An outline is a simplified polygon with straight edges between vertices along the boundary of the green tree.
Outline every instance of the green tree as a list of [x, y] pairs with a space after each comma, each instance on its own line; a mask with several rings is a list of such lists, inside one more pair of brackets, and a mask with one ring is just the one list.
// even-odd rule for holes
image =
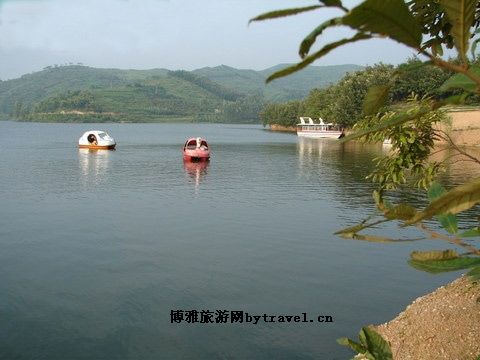
[[389, 65], [379, 64], [372, 67], [368, 67], [364, 70], [348, 74], [334, 87], [333, 98], [330, 99], [331, 115], [327, 120], [347, 126], [351, 126], [362, 118], [363, 103], [369, 88], [376, 85], [387, 85], [393, 75], [393, 66]]
[[303, 115], [303, 103], [300, 101], [289, 101], [291, 102], [277, 104], [273, 103], [267, 104], [261, 113], [260, 112], [260, 117], [264, 125], [271, 124], [276, 124], [284, 126], [295, 126], [298, 122], [298, 118]]

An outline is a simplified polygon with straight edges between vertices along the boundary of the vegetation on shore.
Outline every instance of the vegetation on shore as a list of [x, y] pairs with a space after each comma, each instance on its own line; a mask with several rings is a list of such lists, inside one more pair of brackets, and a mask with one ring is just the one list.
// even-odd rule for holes
[[353, 65], [347, 65], [313, 68], [307, 76], [298, 76], [293, 90], [286, 84], [279, 83], [265, 86], [264, 80], [275, 68], [262, 71], [236, 69], [224, 66], [200, 69], [193, 71], [169, 71], [164, 69], [140, 70], [97, 69], [79, 65], [48, 67], [42, 71], [26, 75], [14, 80], [0, 81], [0, 118], [8, 118], [20, 121], [77, 122], [146, 122], [169, 121], [259, 123], [259, 113], [267, 101], [287, 100], [303, 98], [314, 86], [322, 86], [339, 80], [347, 71], [360, 68]]
[[[432, 65], [423, 66], [423, 62], [417, 58], [411, 58], [406, 62], [395, 67], [381, 63], [347, 74], [337, 83], [322, 89], [313, 89], [305, 99], [278, 103], [268, 103], [260, 114], [261, 120], [264, 125], [270, 125], [275, 124], [285, 126], [293, 126], [297, 124], [299, 116], [309, 116], [313, 118], [321, 117], [326, 121], [336, 123], [346, 127], [351, 127], [365, 117], [363, 106], [369, 88], [373, 86], [385, 86], [393, 81], [385, 106], [402, 106], [413, 93], [422, 98], [426, 96], [438, 100], [446, 99], [459, 91], [441, 89], [442, 84], [454, 73], [450, 70], [439, 68]], [[468, 104], [480, 105], [480, 97], [473, 96], [468, 99]]]

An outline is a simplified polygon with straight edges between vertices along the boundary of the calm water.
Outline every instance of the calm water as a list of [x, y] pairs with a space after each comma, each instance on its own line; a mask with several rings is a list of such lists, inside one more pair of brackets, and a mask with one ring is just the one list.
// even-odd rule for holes
[[[383, 152], [381, 148], [321, 141], [299, 141], [295, 135], [267, 132], [256, 126], [145, 124], [70, 125], [0, 122], [0, 343], [0, 359], [111, 359], [346, 359], [353, 354], [335, 343], [336, 337], [355, 336], [362, 325], [387, 321], [405, 307], [412, 299], [451, 280], [459, 274], [429, 275], [409, 268], [406, 262], [410, 250], [446, 246], [435, 242], [386, 245], [343, 240], [331, 233], [363, 218], [372, 212], [371, 185], [362, 179], [372, 167], [371, 159]], [[333, 315], [334, 323], [253, 324], [170, 324], [170, 313], [174, 309], [242, 310], [254, 314]], [[183, 165], [180, 148], [188, 136], [204, 136], [210, 141], [213, 153], [210, 165]], [[117, 151], [95, 152], [79, 151], [75, 143], [83, 132], [93, 128], [105, 129], [119, 142]], [[394, 225], [383, 231], [394, 237], [413, 235], [407, 231], [400, 233]]]

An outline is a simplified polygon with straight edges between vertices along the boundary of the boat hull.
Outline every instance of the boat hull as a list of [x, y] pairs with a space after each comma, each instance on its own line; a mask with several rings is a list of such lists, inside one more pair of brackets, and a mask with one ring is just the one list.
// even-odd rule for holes
[[317, 138], [323, 138], [338, 139], [342, 133], [341, 131], [297, 131], [297, 135], [300, 137]]
[[208, 161], [210, 160], [210, 156], [202, 156], [188, 155], [184, 154], [183, 157], [184, 161], [191, 162], [203, 162]]
[[193, 150], [187, 149], [183, 151], [183, 159], [186, 161], [208, 161], [210, 158], [210, 152], [205, 150], [197, 149]]
[[79, 148], [85, 149], [98, 150], [111, 150], [115, 149], [116, 144], [104, 145], [95, 145], [89, 144], [87, 145], [79, 144]]

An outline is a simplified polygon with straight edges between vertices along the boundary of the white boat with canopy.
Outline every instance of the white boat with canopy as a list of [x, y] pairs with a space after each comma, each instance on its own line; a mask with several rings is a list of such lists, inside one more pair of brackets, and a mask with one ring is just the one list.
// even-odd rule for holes
[[336, 124], [330, 123], [325, 123], [322, 118], [319, 118], [319, 122], [315, 123], [311, 117], [300, 117], [300, 123], [297, 124], [297, 135], [302, 137], [319, 138], [328, 138], [337, 139], [345, 136], [344, 130], [340, 126]]
[[115, 149], [116, 143], [114, 139], [104, 131], [95, 130], [91, 130], [84, 133], [80, 138], [78, 143], [80, 148], [84, 148], [96, 150], [107, 149]]

